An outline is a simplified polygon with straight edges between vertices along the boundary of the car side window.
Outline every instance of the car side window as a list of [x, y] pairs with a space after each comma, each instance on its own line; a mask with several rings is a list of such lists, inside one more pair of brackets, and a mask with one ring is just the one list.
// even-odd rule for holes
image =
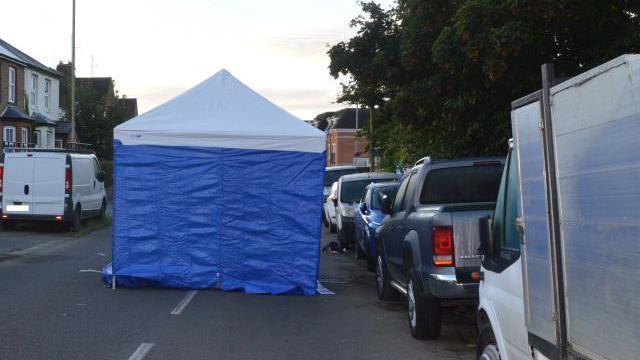
[[404, 198], [402, 202], [401, 209], [400, 211], [405, 210], [406, 210], [412, 199], [410, 197], [412, 194], [411, 190], [415, 187], [415, 183], [418, 179], [418, 175], [415, 171], [411, 176], [407, 186], [405, 190], [405, 194]]
[[401, 211], [403, 204], [406, 191], [410, 180], [413, 176], [413, 174], [409, 174], [402, 182], [399, 187], [394, 200], [393, 207], [393, 212], [397, 212]]

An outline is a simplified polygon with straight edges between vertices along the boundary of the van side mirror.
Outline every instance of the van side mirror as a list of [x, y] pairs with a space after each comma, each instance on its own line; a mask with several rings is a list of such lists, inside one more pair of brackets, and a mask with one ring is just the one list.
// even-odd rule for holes
[[481, 251], [483, 255], [487, 258], [493, 258], [495, 255], [495, 241], [492, 224], [493, 221], [491, 216], [487, 216], [479, 219], [479, 227], [480, 235]]
[[381, 210], [383, 214], [391, 214], [392, 212], [392, 202], [388, 195], [384, 194], [385, 193], [380, 193], [380, 198]]
[[100, 182], [104, 182], [106, 175], [104, 170], [99, 170], [97, 174], [96, 175], [97, 180]]

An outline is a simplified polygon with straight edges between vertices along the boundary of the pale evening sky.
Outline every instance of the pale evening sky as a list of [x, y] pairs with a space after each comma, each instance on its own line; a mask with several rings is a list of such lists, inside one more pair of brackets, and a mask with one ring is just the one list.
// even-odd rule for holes
[[[349, 21], [361, 12], [357, 0], [108, 0], [76, 0], [76, 59], [77, 76], [112, 76], [121, 94], [137, 98], [140, 114], [177, 95], [224, 68], [275, 103], [302, 119], [310, 119], [320, 112], [337, 109], [346, 106], [334, 103], [339, 90], [339, 82], [328, 75], [327, 45], [347, 39], [356, 32], [349, 27]], [[4, 4], [2, 13], [6, 15], [0, 23], [0, 38], [55, 69], [57, 62], [71, 60], [71, 0], [22, 0]], [[389, 5], [393, 0], [382, 0], [382, 4]]]

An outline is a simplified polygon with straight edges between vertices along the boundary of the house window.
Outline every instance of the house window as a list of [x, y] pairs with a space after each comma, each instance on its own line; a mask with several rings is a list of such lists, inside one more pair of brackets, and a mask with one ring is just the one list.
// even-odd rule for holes
[[8, 71], [8, 101], [12, 103], [16, 103], [16, 72], [15, 68], [9, 66]]
[[55, 147], [58, 148], [63, 148], [63, 143], [62, 139], [56, 139], [55, 142]]
[[38, 79], [37, 75], [33, 74], [31, 76], [31, 91], [30, 95], [31, 99], [30, 100], [30, 104], [34, 106], [37, 106], [38, 102], [37, 103], [38, 83]]
[[5, 143], [15, 143], [16, 139], [16, 128], [12, 126], [5, 126], [4, 129], [4, 135], [3, 139]]
[[29, 128], [24, 127], [21, 129], [21, 133], [22, 137], [21, 142], [26, 146], [29, 142]]
[[40, 132], [39, 130], [35, 130], [33, 136], [33, 141], [36, 147], [41, 147], [40, 136]]
[[47, 131], [46, 144], [48, 148], [53, 147], [54, 141], [54, 137], [53, 132], [49, 131]]
[[48, 110], [50, 106], [49, 103], [49, 98], [51, 85], [51, 81], [50, 79], [46, 79], [45, 81], [44, 96], [44, 107]]

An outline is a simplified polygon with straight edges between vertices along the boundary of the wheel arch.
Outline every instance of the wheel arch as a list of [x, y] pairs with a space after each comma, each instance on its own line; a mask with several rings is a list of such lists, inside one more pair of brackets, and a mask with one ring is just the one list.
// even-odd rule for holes
[[404, 237], [402, 246], [403, 250], [403, 266], [406, 273], [412, 266], [416, 272], [417, 271], [422, 272], [422, 262], [420, 246], [418, 234], [415, 230], [411, 230]]
[[[506, 349], [505, 342], [501, 332], [501, 330], [497, 316], [492, 306], [482, 299], [481, 297], [479, 305], [476, 315], [476, 321], [477, 335], [478, 340], [482, 331], [487, 328], [491, 330], [494, 336], [498, 349]], [[500, 356], [502, 360], [509, 360], [509, 353], [505, 351], [501, 351]]]

